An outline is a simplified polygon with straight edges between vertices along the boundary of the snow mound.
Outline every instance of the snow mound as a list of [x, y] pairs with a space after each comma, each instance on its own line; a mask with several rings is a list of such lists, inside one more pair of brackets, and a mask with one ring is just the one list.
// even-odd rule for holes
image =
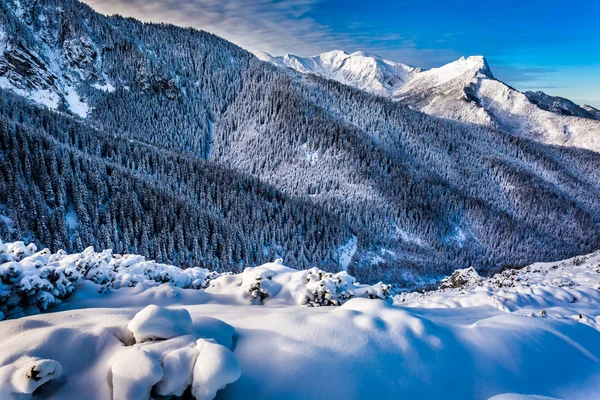
[[238, 380], [241, 375], [241, 369], [236, 359], [231, 351], [227, 348], [218, 344], [213, 340], [199, 339], [197, 342], [199, 353], [193, 372], [192, 393], [196, 400], [210, 400], [215, 398], [217, 391]]
[[145, 351], [135, 347], [131, 347], [118, 353], [113, 360], [111, 369], [112, 377], [113, 400], [146, 400], [150, 398], [152, 387], [160, 381], [164, 374], [163, 370], [159, 362], [148, 355]]
[[[186, 309], [171, 309], [154, 305], [150, 305], [138, 312], [126, 327], [132, 331], [137, 343], [119, 350], [112, 360], [111, 364], [113, 399], [149, 399], [152, 392], [161, 396], [182, 396], [189, 387], [195, 399], [213, 399], [218, 391], [241, 377], [241, 370], [235, 357], [229, 348], [217, 342], [205, 328], [212, 325], [212, 333], [222, 337], [235, 331], [232, 327], [214, 318], [210, 320], [200, 319], [198, 324], [193, 324], [191, 316]], [[219, 327], [215, 327], [215, 321], [222, 323]]]
[[60, 363], [54, 360], [43, 359], [27, 356], [21, 356], [15, 361], [0, 368], [0, 394], [7, 397], [22, 394], [31, 394], [41, 386], [51, 380], [59, 378], [62, 372], [62, 367]]
[[185, 347], [173, 351], [167, 354], [164, 358], [162, 363], [164, 372], [164, 376], [157, 385], [156, 390], [157, 394], [163, 396], [182, 396], [185, 391], [192, 383], [194, 367], [198, 356], [197, 349], [190, 347]]
[[149, 305], [135, 315], [128, 325], [128, 329], [132, 332], [137, 343], [161, 339], [168, 339], [190, 333], [192, 325], [192, 320], [188, 311], [184, 309], [170, 309], [155, 305]]

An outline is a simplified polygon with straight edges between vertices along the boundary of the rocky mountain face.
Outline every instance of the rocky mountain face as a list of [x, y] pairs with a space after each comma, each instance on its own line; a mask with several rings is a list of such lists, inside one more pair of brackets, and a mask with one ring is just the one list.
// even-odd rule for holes
[[[272, 57], [262, 53], [259, 57], [276, 65], [285, 66], [304, 72], [315, 73], [378, 95], [382, 95], [411, 106], [432, 115], [499, 128], [511, 133], [551, 144], [570, 146], [600, 151], [600, 118], [591, 106], [579, 106], [566, 99], [550, 96], [540, 92], [530, 92], [522, 93], [495, 78], [485, 58], [478, 56], [463, 58], [438, 68], [427, 70], [409, 67], [403, 68], [397, 74], [390, 68], [385, 75], [373, 67], [367, 69], [364, 65], [403, 65], [398, 63], [362, 53], [362, 58], [348, 56], [344, 59], [343, 74], [333, 73], [327, 68], [321, 67], [323, 57], [327, 59], [330, 54], [346, 54], [334, 51], [310, 58], [305, 58], [289, 55], [282, 57]], [[396, 85], [385, 85], [393, 81]]]
[[593, 112], [593, 107], [585, 105], [580, 106], [565, 98], [548, 95], [541, 91], [528, 91], [524, 93], [530, 101], [539, 107], [545, 110], [556, 114], [580, 117], [582, 118], [597, 119], [600, 115]]
[[[281, 256], [287, 265], [300, 268], [316, 265], [329, 270], [346, 269], [363, 281], [401, 281], [446, 273], [458, 267], [474, 266], [481, 272], [542, 259], [557, 259], [592, 251], [600, 246], [600, 154], [576, 148], [550, 146], [530, 134], [508, 135], [504, 119], [491, 112], [488, 85], [502, 90], [482, 58], [468, 58], [440, 70], [423, 71], [363, 54], [333, 53], [311, 61], [297, 60], [311, 75], [262, 62], [241, 48], [206, 32], [97, 14], [90, 7], [73, 0], [20, 1], [0, 0], [0, 154], [0, 238], [6, 240], [29, 238], [41, 246], [79, 251], [88, 245], [145, 255], [158, 260], [219, 270], [236, 270]], [[370, 84], [393, 95], [377, 96], [322, 77], [326, 73], [335, 80], [372, 76]], [[468, 124], [421, 113], [412, 106], [443, 115], [486, 123]], [[458, 96], [445, 96], [446, 91], [458, 91]]]
[[600, 110], [596, 108], [589, 105], [583, 105], [580, 107], [591, 115], [596, 119], [600, 120]]

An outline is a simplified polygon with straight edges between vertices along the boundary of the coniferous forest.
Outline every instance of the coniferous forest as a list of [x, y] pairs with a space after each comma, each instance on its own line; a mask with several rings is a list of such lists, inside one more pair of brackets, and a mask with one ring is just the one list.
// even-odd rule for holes
[[339, 270], [343, 251], [357, 237], [349, 270], [362, 281], [404, 281], [416, 275], [435, 275], [474, 265], [482, 274], [541, 260], [559, 259], [600, 249], [600, 155], [595, 152], [540, 143], [496, 129], [429, 116], [398, 103], [312, 75], [304, 75], [261, 62], [246, 51], [209, 33], [161, 24], [145, 24], [132, 19], [102, 16], [77, 0], [22, 1], [23, 12], [17, 15], [12, 0], [0, 1], [0, 74], [5, 89], [0, 90], [0, 237], [3, 241], [24, 239], [53, 250], [80, 251], [89, 246], [142, 255], [181, 266], [200, 266], [219, 271], [236, 271], [280, 257], [291, 267]]

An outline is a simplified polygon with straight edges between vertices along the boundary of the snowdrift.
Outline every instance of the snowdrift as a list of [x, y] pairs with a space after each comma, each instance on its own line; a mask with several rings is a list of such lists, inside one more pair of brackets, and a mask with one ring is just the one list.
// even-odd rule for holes
[[[0, 321], [0, 398], [26, 398], [32, 393], [41, 398], [139, 399], [195, 397], [199, 399], [363, 398], [526, 399], [557, 398], [570, 399], [598, 398], [600, 391], [600, 252], [555, 263], [538, 263], [520, 270], [505, 271], [491, 278], [480, 277], [473, 269], [459, 270], [442, 282], [439, 290], [423, 293], [399, 293], [390, 302], [387, 285], [366, 286], [357, 284], [347, 273], [329, 274], [317, 270], [299, 271], [290, 269], [277, 262], [246, 270], [240, 274], [212, 275], [208, 272], [172, 270], [163, 265], [150, 272], [153, 263], [134, 256], [116, 256], [109, 252], [53, 255], [17, 243], [4, 245], [2, 270], [3, 290], [11, 292], [26, 277], [28, 282], [47, 279], [55, 288], [34, 291], [31, 296], [13, 297], [6, 305], [9, 318], [30, 311], [33, 306], [17, 306], [10, 302], [36, 297], [44, 291], [58, 298], [55, 276], [64, 276], [75, 289], [49, 312]], [[88, 276], [113, 276], [99, 281], [84, 278]]]

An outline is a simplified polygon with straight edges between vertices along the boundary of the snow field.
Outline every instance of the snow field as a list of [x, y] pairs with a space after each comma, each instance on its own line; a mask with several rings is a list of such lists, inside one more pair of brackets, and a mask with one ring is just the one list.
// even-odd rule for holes
[[[84, 393], [91, 399], [125, 398], [192, 395], [198, 398], [240, 399], [323, 398], [433, 398], [456, 399], [538, 399], [542, 398], [595, 399], [600, 391], [600, 252], [555, 263], [537, 263], [520, 270], [509, 270], [490, 278], [480, 277], [473, 269], [460, 270], [443, 281], [440, 289], [425, 293], [402, 293], [395, 296], [393, 303], [368, 297], [389, 297], [387, 285], [362, 286], [345, 273], [332, 274], [317, 270], [296, 271], [277, 262], [246, 270], [241, 274], [219, 276], [209, 281], [207, 290], [177, 287], [178, 278], [163, 283], [147, 279], [132, 285], [100, 291], [107, 286], [87, 279], [75, 282], [76, 290], [50, 313], [0, 321], [0, 398], [26, 397], [29, 390], [42, 398], [70, 399]], [[3, 265], [28, 260], [25, 264], [51, 257], [21, 244], [4, 244]], [[132, 266], [148, 262], [130, 256], [112, 257], [116, 260], [128, 259]], [[109, 253], [90, 253], [82, 259], [98, 261]], [[306, 299], [317, 305], [340, 305], [336, 307], [300, 307]], [[40, 382], [27, 377], [27, 371], [39, 371]], [[108, 266], [117, 263], [109, 257]]]
[[[17, 345], [20, 357], [7, 357], [4, 351], [0, 352], [0, 378], [0, 399], [20, 398], [37, 390], [43, 398], [53, 392], [40, 387], [52, 380], [58, 380], [56, 384], [61, 390], [71, 394], [65, 398], [89, 391], [92, 398], [135, 399], [148, 399], [151, 395], [180, 396], [189, 388], [192, 395], [199, 399], [212, 399], [220, 389], [237, 380], [241, 373], [239, 365], [229, 346], [233, 344], [236, 330], [223, 322], [208, 317], [192, 319], [188, 311], [150, 305], [140, 311], [127, 323], [131, 310], [118, 315], [101, 313], [82, 325], [72, 321], [74, 326], [58, 328], [45, 323], [21, 324], [15, 321], [13, 335], [2, 337], [15, 345], [19, 343], [17, 332], [30, 333], [22, 347]], [[44, 359], [27, 353], [43, 354], [54, 359]], [[216, 321], [221, 331], [212, 338], [216, 326]], [[83, 315], [78, 315], [77, 320], [88, 319]], [[162, 331], [157, 327], [163, 323]], [[64, 365], [64, 375], [60, 380]]]

